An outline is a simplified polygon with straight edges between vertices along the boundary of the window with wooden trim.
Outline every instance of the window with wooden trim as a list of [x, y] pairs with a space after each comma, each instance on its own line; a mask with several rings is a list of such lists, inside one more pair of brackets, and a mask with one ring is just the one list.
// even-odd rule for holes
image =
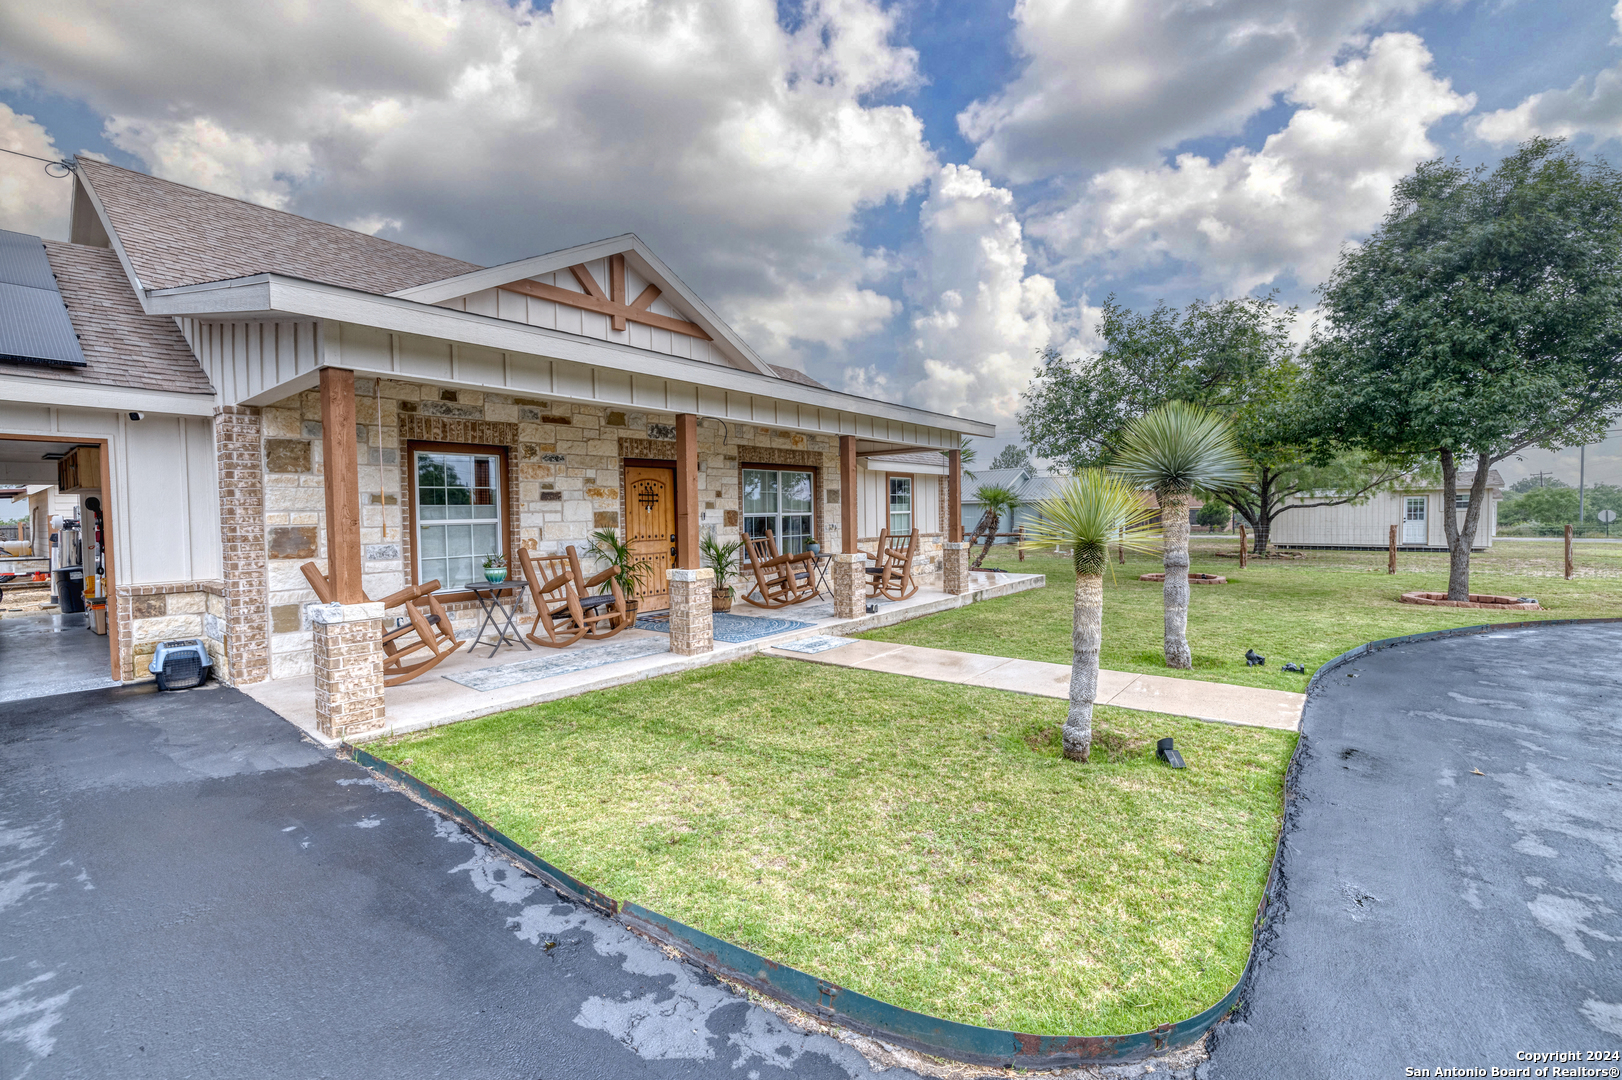
[[764, 536], [769, 528], [775, 537], [779, 551], [784, 554], [805, 552], [815, 539], [814, 506], [814, 473], [804, 470], [757, 468], [744, 467], [742, 471], [742, 492], [743, 530], [753, 537]]
[[504, 521], [505, 456], [493, 448], [438, 445], [412, 447], [412, 542], [417, 582], [439, 579], [442, 591], [453, 591], [482, 577], [484, 560], [493, 555], [507, 555]]
[[913, 476], [907, 475], [887, 474], [888, 502], [888, 526], [891, 536], [907, 536], [913, 529]]

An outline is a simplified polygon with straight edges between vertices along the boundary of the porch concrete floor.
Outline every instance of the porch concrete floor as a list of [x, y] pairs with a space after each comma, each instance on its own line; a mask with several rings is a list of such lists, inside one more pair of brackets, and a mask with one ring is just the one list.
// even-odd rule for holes
[[[668, 634], [631, 628], [604, 642], [583, 641], [563, 651], [532, 645], [529, 653], [516, 644], [498, 649], [492, 658], [489, 644], [472, 650], [465, 646], [423, 676], [385, 691], [386, 726], [364, 738], [376, 738], [450, 723], [752, 655], [778, 644], [809, 636], [850, 634], [1046, 585], [1044, 575], [975, 573], [970, 593], [956, 596], [928, 586], [904, 602], [878, 601], [879, 611], [853, 619], [836, 619], [831, 599], [823, 598], [792, 607], [764, 610], [736, 601], [731, 614], [811, 624], [739, 644], [718, 642], [711, 653], [686, 658], [664, 651], [524, 682], [498, 689], [479, 691], [452, 681], [450, 677], [542, 658], [574, 654], [584, 657], [592, 650], [614, 648], [627, 643], [668, 641]], [[314, 676], [280, 678], [243, 688], [248, 695], [330, 747], [336, 743], [316, 730]]]
[[[771, 648], [768, 655], [811, 662], [1026, 693], [1046, 697], [1068, 699], [1071, 668], [1067, 665], [1006, 658], [866, 640], [858, 640], [820, 653], [806, 654]], [[1096, 703], [1240, 725], [1298, 731], [1305, 694], [1179, 678], [1100, 670]]]

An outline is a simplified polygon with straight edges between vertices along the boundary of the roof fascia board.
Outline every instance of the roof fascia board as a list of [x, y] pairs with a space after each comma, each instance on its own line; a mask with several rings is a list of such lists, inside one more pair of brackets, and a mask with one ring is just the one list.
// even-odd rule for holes
[[994, 425], [810, 386], [769, 375], [637, 349], [633, 347], [431, 305], [275, 275], [258, 275], [235, 282], [154, 292], [151, 297], [154, 313], [189, 317], [224, 316], [278, 318], [290, 315], [353, 323], [388, 331], [434, 338], [738, 392], [836, 411], [871, 416], [982, 437], [995, 437]]
[[213, 395], [183, 394], [104, 384], [38, 379], [0, 373], [0, 399], [51, 406], [149, 412], [168, 415], [211, 417], [217, 402]]
[[637, 273], [660, 284], [664, 292], [673, 294], [694, 313], [699, 324], [746, 365], [763, 374], [776, 378], [775, 374], [762, 358], [632, 232], [614, 237], [395, 292], [391, 296], [433, 304], [541, 274], [558, 272], [574, 265], [624, 253]]

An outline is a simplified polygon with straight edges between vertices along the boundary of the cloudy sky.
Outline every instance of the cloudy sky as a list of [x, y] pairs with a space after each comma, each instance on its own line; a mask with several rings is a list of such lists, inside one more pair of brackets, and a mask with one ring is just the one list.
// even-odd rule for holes
[[[1428, 156], [1490, 162], [1531, 134], [1559, 134], [1614, 157], [1622, 130], [1622, 0], [1190, 0], [1031, 0], [951, 4], [934, 0], [555, 0], [550, 5], [477, 0], [285, 0], [281, 2], [0, 0], [0, 145], [46, 156], [91, 152], [128, 166], [489, 265], [630, 230], [638, 233], [771, 361], [799, 366], [832, 385], [990, 420], [1008, 433], [1039, 348], [1085, 349], [1105, 295], [1143, 306], [1275, 289], [1306, 309], [1341, 245], [1378, 224], [1394, 181]], [[63, 237], [68, 186], [31, 163], [0, 155], [0, 227]], [[1590, 480], [1599, 460], [1622, 483], [1622, 444], [1589, 452]], [[1565, 466], [1535, 455], [1505, 471]]]

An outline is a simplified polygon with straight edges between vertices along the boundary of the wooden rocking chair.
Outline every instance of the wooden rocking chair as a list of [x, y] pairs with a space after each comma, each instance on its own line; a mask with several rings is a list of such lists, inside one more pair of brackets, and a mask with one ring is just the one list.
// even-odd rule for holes
[[783, 555], [779, 553], [772, 530], [767, 530], [763, 537], [752, 537], [745, 533], [740, 534], [743, 544], [744, 559], [740, 568], [753, 573], [756, 585], [741, 597], [752, 606], [771, 609], [805, 602], [817, 596], [815, 557], [809, 553]]
[[[625, 598], [612, 568], [590, 578], [585, 577], [576, 549], [570, 545], [562, 555], [536, 555], [522, 547], [519, 553], [520, 564], [536, 604], [536, 618], [526, 637], [537, 644], [553, 648], [565, 648], [584, 638], [602, 640], [613, 636], [634, 622], [628, 611]], [[604, 584], [611, 585], [610, 593], [592, 595], [587, 591]]]
[[[381, 600], [385, 611], [403, 605], [408, 619], [406, 624], [385, 631], [383, 637], [385, 687], [393, 687], [412, 680], [435, 666], [458, 649], [462, 643], [456, 637], [450, 617], [434, 594], [441, 586], [437, 579], [424, 584], [409, 586]], [[311, 561], [300, 569], [322, 603], [336, 603], [336, 595], [326, 578]], [[406, 659], [424, 651], [430, 655], [409, 664]], [[425, 600], [430, 608], [425, 614], [418, 605]]]
[[881, 532], [876, 558], [877, 565], [866, 568], [871, 598], [882, 596], [893, 601], [905, 600], [915, 594], [919, 587], [910, 571], [918, 545], [919, 532], [915, 529], [910, 532], [903, 547], [892, 546], [892, 539], [887, 529]]

